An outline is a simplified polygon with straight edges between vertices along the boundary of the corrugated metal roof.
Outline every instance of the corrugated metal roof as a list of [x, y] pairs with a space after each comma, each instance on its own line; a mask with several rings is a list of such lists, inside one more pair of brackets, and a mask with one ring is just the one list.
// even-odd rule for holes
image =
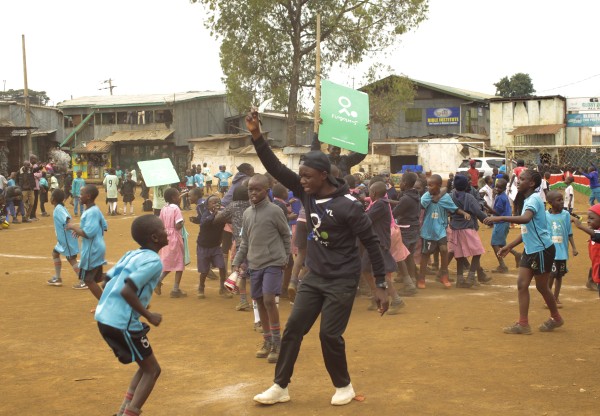
[[563, 124], [552, 124], [550, 125], [543, 125], [521, 126], [517, 127], [511, 132], [507, 134], [515, 136], [538, 135], [550, 135], [555, 134], [566, 126]]
[[162, 141], [168, 139], [174, 132], [174, 130], [140, 130], [132, 131], [128, 130], [126, 131], [116, 131], [107, 137], [103, 139], [104, 141], [111, 142], [138, 141]]
[[452, 95], [469, 100], [477, 100], [481, 101], [493, 98], [494, 95], [484, 93], [476, 92], [464, 89], [447, 86], [419, 80], [411, 79], [411, 81], [419, 86], [425, 87]]
[[197, 143], [202, 142], [218, 141], [225, 140], [232, 140], [248, 138], [250, 137], [250, 133], [246, 134], [220, 134], [210, 135], [205, 137], [189, 139], [188, 141]]
[[73, 149], [73, 153], [105, 153], [109, 152], [113, 143], [102, 140], [103, 141], [92, 141], [87, 143], [86, 146], [79, 146]]
[[90, 107], [94, 108], [113, 107], [148, 106], [153, 106], [169, 104], [197, 99], [226, 95], [225, 91], [201, 91], [199, 92], [187, 92], [181, 93], [159, 94], [127, 95], [95, 96], [87, 96], [63, 101], [57, 104], [57, 108]]
[[32, 136], [36, 137], [37, 136], [42, 136], [49, 135], [56, 132], [58, 130], [56, 129], [53, 129], [49, 130], [38, 130], [34, 132], [32, 132]]

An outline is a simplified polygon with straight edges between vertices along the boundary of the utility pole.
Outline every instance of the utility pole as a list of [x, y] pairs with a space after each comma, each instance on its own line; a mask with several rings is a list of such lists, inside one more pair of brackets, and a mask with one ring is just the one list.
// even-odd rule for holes
[[102, 88], [98, 89], [100, 90], [110, 89], [110, 95], [113, 95], [113, 89], [117, 87], [115, 86], [113, 86], [112, 83], [113, 80], [110, 77], [109, 79], [102, 82], [103, 84], [107, 84], [110, 86]]
[[27, 131], [26, 136], [26, 161], [33, 152], [32, 145], [31, 131], [30, 129], [31, 125], [30, 110], [30, 105], [28, 91], [27, 71], [26, 58], [25, 37], [23, 33], [22, 38], [22, 48], [23, 60], [24, 82], [24, 98], [25, 102], [26, 124]]

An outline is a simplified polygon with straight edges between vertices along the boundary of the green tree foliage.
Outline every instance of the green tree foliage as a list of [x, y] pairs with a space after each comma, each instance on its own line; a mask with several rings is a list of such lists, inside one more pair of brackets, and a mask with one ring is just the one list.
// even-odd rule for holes
[[190, 0], [204, 5], [207, 12], [205, 24], [222, 42], [220, 52], [221, 65], [224, 73], [224, 81], [232, 104], [238, 111], [245, 111], [250, 104], [257, 104], [264, 99], [273, 98], [274, 108], [287, 110], [288, 116], [287, 144], [292, 144], [295, 136], [297, 114], [306, 88], [314, 87], [316, 56], [316, 15], [321, 14], [321, 64], [323, 77], [334, 64], [351, 65], [361, 62], [364, 57], [391, 46], [399, 36], [416, 27], [425, 17], [428, 7], [427, 0]]
[[510, 77], [510, 79], [506, 76], [502, 78], [499, 82], [493, 84], [496, 88], [496, 96], [507, 97], [524, 97], [532, 95], [535, 91], [532, 81], [529, 74], [521, 73], [517, 73]]
[[374, 132], [379, 132], [386, 131], [397, 119], [399, 112], [412, 104], [416, 92], [416, 88], [413, 82], [406, 76], [389, 75], [385, 78], [381, 72], [390, 74], [394, 72], [391, 67], [379, 64], [375, 64], [369, 68], [365, 77], [367, 85], [359, 89], [369, 95], [370, 123]]
[[[50, 100], [45, 91], [37, 91], [28, 89], [28, 93], [30, 104], [35, 105], [46, 105]], [[13, 100], [19, 102], [24, 102], [24, 89], [12, 90], [14, 89], [8, 89], [10, 90], [0, 92], [0, 97], [4, 100]]]

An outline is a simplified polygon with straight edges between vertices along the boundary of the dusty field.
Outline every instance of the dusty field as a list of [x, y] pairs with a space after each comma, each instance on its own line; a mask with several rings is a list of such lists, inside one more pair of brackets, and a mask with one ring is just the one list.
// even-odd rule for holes
[[[262, 339], [253, 329], [252, 312], [235, 312], [236, 299], [219, 299], [215, 282], [209, 280], [206, 300], [197, 300], [194, 294], [198, 276], [193, 267], [184, 272], [183, 287], [191, 296], [176, 300], [164, 295], [153, 299], [152, 309], [163, 314], [163, 324], [148, 335], [163, 372], [143, 412], [148, 415], [474, 415], [596, 415], [600, 400], [600, 331], [596, 322], [600, 305], [597, 294], [584, 288], [589, 264], [585, 235], [574, 232], [581, 255], [570, 263], [561, 298], [566, 325], [553, 333], [534, 332], [532, 336], [503, 335], [501, 328], [517, 319], [515, 275], [494, 275], [493, 284], [477, 290], [444, 289], [433, 281], [414, 298], [405, 298], [407, 306], [400, 315], [379, 317], [377, 313], [367, 311], [368, 299], [357, 298], [346, 336], [349, 365], [356, 391], [366, 399], [338, 409], [328, 404], [334, 390], [322, 362], [317, 326], [306, 336], [290, 388], [291, 402], [270, 407], [255, 405], [251, 397], [272, 384], [273, 366], [253, 356]], [[120, 365], [99, 334], [90, 310], [95, 302], [90, 292], [70, 289], [76, 278], [63, 264], [63, 287], [49, 287], [44, 282], [54, 274], [50, 254], [55, 242], [51, 218], [42, 218], [38, 223], [17, 225], [0, 232], [0, 301], [2, 317], [0, 336], [1, 362], [0, 415], [111, 415], [116, 411], [135, 367]], [[113, 265], [126, 250], [136, 247], [129, 234], [132, 216], [108, 217], [107, 260]], [[530, 323], [535, 328], [549, 316], [538, 293], [532, 288]], [[191, 253], [195, 253], [196, 225], [188, 223]], [[487, 270], [496, 266], [492, 252], [482, 259]], [[290, 305], [284, 300], [281, 304], [282, 324], [289, 314]], [[485, 244], [489, 244], [491, 231], [484, 227], [480, 233]]]

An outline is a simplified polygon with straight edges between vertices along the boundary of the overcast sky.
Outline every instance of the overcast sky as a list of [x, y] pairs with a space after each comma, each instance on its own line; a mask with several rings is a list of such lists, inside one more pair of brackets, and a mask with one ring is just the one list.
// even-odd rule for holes
[[[26, 36], [28, 80], [30, 89], [47, 91], [53, 104], [72, 97], [109, 94], [102, 81], [113, 78], [116, 94], [165, 93], [223, 89], [217, 43], [203, 26], [203, 6], [184, 0], [103, 0], [96, 2], [77, 0], [13, 0], [0, 3], [0, 14], [4, 17], [0, 26], [0, 89], [23, 89], [23, 75], [21, 35]], [[600, 68], [597, 47], [600, 0], [502, 0], [430, 0], [429, 19], [413, 32], [403, 36], [388, 57], [379, 59], [393, 67], [395, 73], [421, 80], [491, 94], [495, 93], [494, 83], [504, 76], [522, 72], [529, 73], [539, 95], [600, 96]], [[335, 68], [330, 75], [331, 80], [345, 85], [359, 87], [362, 76], [368, 66], [368, 62], [353, 68]]]

